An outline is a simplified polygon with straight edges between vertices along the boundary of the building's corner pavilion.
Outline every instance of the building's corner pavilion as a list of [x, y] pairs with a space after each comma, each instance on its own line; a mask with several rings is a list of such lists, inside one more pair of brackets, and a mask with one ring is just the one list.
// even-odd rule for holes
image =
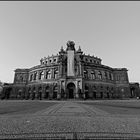
[[12, 88], [9, 93], [8, 97], [12, 99], [16, 98], [21, 99], [101, 99], [122, 98], [126, 98], [131, 96], [130, 91], [128, 76], [126, 68], [112, 68], [108, 66], [103, 65], [100, 58], [94, 56], [86, 55], [83, 53], [80, 47], [75, 48], [75, 43], [72, 41], [68, 41], [66, 45], [67, 45], [66, 49], [61, 48], [58, 54], [42, 58], [40, 61], [40, 65], [35, 66], [28, 69], [16, 69], [15, 72], [14, 83], [12, 84]]

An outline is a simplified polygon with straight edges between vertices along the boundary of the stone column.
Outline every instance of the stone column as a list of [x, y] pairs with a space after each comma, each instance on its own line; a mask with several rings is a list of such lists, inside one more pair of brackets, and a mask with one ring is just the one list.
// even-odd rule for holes
[[45, 85], [42, 85], [42, 99], [45, 99]]
[[53, 99], [53, 86], [54, 85], [50, 84], [49, 93], [49, 99]]
[[83, 70], [83, 65], [80, 61], [79, 72], [80, 70], [80, 76], [83, 77], [83, 73], [84, 69]]
[[39, 78], [39, 71], [37, 71], [36, 81], [37, 80], [38, 82]]
[[61, 99], [61, 95], [58, 90], [57, 95], [57, 99], [60, 100]]
[[54, 68], [52, 68], [51, 71], [51, 79], [55, 78], [54, 77]]
[[43, 70], [43, 79], [41, 80], [45, 80], [46, 72], [46, 70]]

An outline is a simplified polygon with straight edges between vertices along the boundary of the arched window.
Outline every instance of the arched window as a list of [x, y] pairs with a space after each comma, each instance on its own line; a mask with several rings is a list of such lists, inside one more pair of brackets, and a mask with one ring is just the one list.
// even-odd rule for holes
[[85, 91], [88, 91], [89, 89], [88, 85], [85, 85]]
[[22, 89], [19, 89], [18, 92], [17, 98], [21, 98], [22, 94]]
[[97, 90], [97, 88], [94, 84], [93, 89], [93, 90]]
[[85, 98], [88, 99], [89, 97], [89, 89], [88, 85], [85, 85]]
[[99, 87], [102, 89], [100, 90], [103, 90], [103, 86]]
[[42, 97], [42, 89], [41, 85], [38, 89], [38, 97], [41, 101]]
[[109, 91], [109, 87], [107, 87], [107, 91]]
[[99, 70], [98, 72], [98, 77], [101, 81], [102, 78], [102, 74]]
[[30, 77], [30, 81], [34, 80], [33, 79], [33, 74], [31, 74]]
[[86, 70], [84, 70], [84, 78], [87, 79], [88, 77], [88, 71]]
[[120, 80], [120, 76], [118, 75], [116, 75], [116, 80], [119, 81]]
[[57, 97], [58, 88], [56, 84], [53, 89], [53, 98], [56, 99]]
[[36, 92], [36, 88], [34, 86], [33, 89], [33, 94], [32, 92], [31, 96], [32, 101], [35, 97]]
[[54, 79], [57, 79], [58, 77], [58, 70], [55, 70], [54, 73]]
[[35, 72], [34, 75], [34, 80], [36, 80], [37, 76], [37, 72]]
[[29, 87], [28, 91], [27, 100], [29, 98], [32, 92], [31, 87]]
[[111, 73], [109, 73], [109, 79], [112, 80]]
[[38, 92], [42, 92], [42, 87], [40, 85], [38, 88]]
[[111, 95], [113, 99], [114, 97], [114, 88], [112, 86], [111, 91]]
[[46, 86], [45, 91], [44, 98], [48, 98], [49, 96], [49, 86]]
[[39, 74], [39, 80], [42, 80], [43, 79], [43, 75], [44, 75], [43, 71], [40, 71]]
[[46, 72], [46, 79], [51, 79], [51, 71], [50, 70]]
[[105, 79], [108, 79], [107, 72], [105, 72]]
[[111, 97], [110, 96], [109, 93], [110, 95], [109, 91], [109, 87], [107, 87], [107, 98]]
[[92, 69], [91, 74], [91, 79], [95, 79], [95, 73]]
[[36, 91], [36, 88], [34, 86], [33, 88], [33, 92], [35, 95]]

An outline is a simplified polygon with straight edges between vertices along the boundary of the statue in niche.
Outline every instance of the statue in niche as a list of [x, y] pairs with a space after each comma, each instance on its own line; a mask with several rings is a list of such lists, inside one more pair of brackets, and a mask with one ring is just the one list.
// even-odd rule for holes
[[24, 76], [20, 75], [20, 80], [18, 81], [23, 82], [23, 77]]
[[58, 62], [62, 62], [64, 58], [63, 54], [62, 56], [61, 54], [58, 59]]
[[81, 62], [83, 59], [83, 55], [80, 55], [79, 57]]
[[22, 82], [23, 81], [23, 77], [22, 74], [16, 74], [15, 78], [16, 76], [15, 80], [16, 79], [17, 82]]

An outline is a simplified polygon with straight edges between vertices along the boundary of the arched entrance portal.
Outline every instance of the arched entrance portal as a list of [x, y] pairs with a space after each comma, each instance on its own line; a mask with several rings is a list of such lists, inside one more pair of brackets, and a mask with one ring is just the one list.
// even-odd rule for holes
[[67, 98], [72, 99], [74, 98], [75, 88], [75, 84], [73, 83], [69, 83], [67, 86]]

